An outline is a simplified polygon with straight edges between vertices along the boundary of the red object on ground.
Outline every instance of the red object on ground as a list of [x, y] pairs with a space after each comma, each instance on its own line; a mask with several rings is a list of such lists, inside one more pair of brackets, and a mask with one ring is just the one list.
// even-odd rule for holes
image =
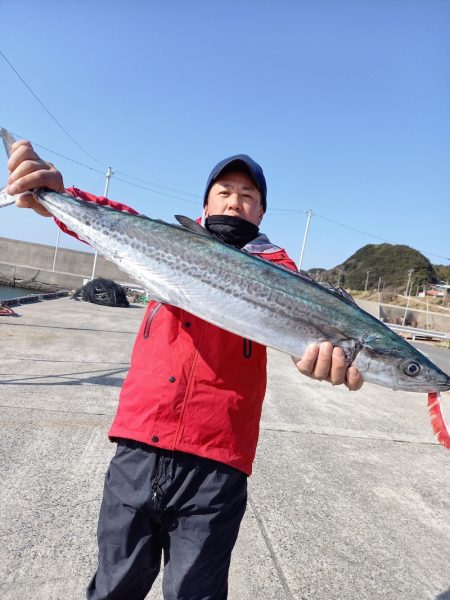
[[7, 306], [0, 304], [0, 316], [7, 316], [16, 315], [16, 313], [14, 311], [14, 310]]
[[445, 448], [450, 449], [450, 433], [444, 416], [442, 412], [440, 392], [432, 392], [428, 394], [428, 410], [430, 417], [433, 430], [437, 437], [439, 443], [443, 445]]

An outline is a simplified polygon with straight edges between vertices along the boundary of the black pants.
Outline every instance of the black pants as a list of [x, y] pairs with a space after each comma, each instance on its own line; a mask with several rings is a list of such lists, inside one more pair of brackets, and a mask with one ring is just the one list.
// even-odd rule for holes
[[228, 587], [228, 573], [231, 555], [245, 509], [247, 496], [247, 477], [244, 473], [220, 463], [187, 454], [162, 450], [135, 441], [125, 440], [120, 442], [107, 472], [98, 528], [99, 560], [98, 569], [87, 590], [87, 600], [144, 600], [159, 572], [162, 552], [164, 556], [163, 592], [165, 600], [226, 600]]

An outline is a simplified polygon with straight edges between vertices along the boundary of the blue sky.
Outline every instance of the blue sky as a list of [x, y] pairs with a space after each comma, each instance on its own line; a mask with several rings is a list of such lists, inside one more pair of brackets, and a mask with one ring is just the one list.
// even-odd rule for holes
[[[85, 153], [59, 128], [0, 55], [1, 96], [0, 125], [90, 168], [84, 167], [38, 147], [38, 151], [62, 171], [66, 183], [102, 195], [107, 165], [115, 169], [108, 196], [126, 203], [149, 216], [173, 222], [173, 214], [199, 215], [205, 180], [214, 163], [231, 154], [246, 152], [262, 165], [268, 182], [268, 211], [261, 228], [298, 262], [306, 221], [306, 209], [314, 211], [302, 268], [334, 267], [366, 244], [386, 242], [409, 245], [421, 251], [435, 264], [449, 264], [450, 186], [450, 35], [450, 3], [446, 0], [415, 1], [323, 0], [210, 0], [58, 2], [1, 0], [0, 19], [3, 23], [0, 49], [56, 119], [89, 154]], [[9, 206], [0, 212], [0, 236], [54, 244], [57, 231], [51, 220]], [[86, 249], [65, 235], [60, 240], [65, 247]], [[3, 172], [6, 181], [6, 158], [2, 158]]]

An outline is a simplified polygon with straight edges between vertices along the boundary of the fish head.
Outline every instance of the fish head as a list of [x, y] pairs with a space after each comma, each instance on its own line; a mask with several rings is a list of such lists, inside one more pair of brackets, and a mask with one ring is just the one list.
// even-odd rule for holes
[[422, 392], [434, 392], [450, 390], [450, 377], [444, 372], [427, 357], [405, 340], [394, 334], [395, 338], [391, 339], [391, 344], [377, 344], [375, 340], [365, 340], [353, 363], [360, 371], [365, 381], [389, 387], [395, 390]]

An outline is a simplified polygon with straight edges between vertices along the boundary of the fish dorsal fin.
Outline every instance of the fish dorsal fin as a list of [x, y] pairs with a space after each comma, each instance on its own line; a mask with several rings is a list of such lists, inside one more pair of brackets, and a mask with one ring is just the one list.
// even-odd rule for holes
[[356, 305], [356, 303], [353, 297], [341, 287], [337, 287], [334, 285], [328, 282], [318, 282], [319, 285], [325, 289], [343, 298]]
[[175, 215], [176, 220], [186, 229], [194, 233], [201, 235], [205, 237], [214, 237], [210, 232], [198, 223], [188, 217], [181, 215]]

